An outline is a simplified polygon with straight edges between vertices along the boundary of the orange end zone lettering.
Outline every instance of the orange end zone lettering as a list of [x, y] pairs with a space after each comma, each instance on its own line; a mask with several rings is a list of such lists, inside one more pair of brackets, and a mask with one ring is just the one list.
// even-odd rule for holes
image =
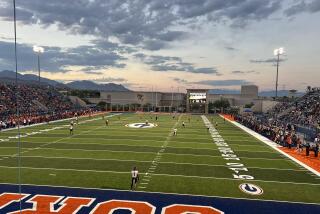
[[225, 213], [221, 211], [209, 206], [200, 206], [184, 205], [174, 204], [176, 205], [171, 205], [163, 208], [161, 214], [187, 214], [185, 213], [192, 214], [223, 214]]
[[4, 193], [0, 195], [0, 209], [1, 209], [5, 207], [14, 202], [18, 202], [28, 196], [28, 194], [9, 193]]
[[114, 211], [119, 210], [129, 210], [133, 213], [138, 214], [154, 214], [155, 210], [154, 206], [146, 202], [133, 201], [121, 200], [111, 200], [104, 202], [97, 204], [97, 206], [89, 213], [92, 214], [112, 214]]
[[11, 214], [41, 214], [45, 213], [48, 214], [74, 214], [78, 212], [83, 206], [90, 206], [95, 199], [90, 198], [74, 197], [68, 197], [60, 203], [59, 202], [60, 208], [56, 210], [54, 210], [54, 205], [60, 201], [63, 197], [63, 196], [40, 195], [39, 195], [37, 195], [27, 201], [27, 203], [32, 203], [34, 208], [30, 209], [25, 209], [21, 211], [17, 211], [9, 213]]

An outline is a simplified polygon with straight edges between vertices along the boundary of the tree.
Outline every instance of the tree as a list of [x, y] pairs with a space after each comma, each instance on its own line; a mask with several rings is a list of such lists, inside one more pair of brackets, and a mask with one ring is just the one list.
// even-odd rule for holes
[[254, 104], [252, 101], [251, 103], [247, 104], [244, 105], [244, 108], [251, 108], [255, 105]]
[[307, 92], [311, 92], [311, 86], [307, 86]]
[[229, 107], [230, 107], [230, 103], [229, 102], [227, 99], [222, 98], [219, 100], [215, 100], [217, 101], [213, 102], [212, 106], [216, 108], [221, 109], [222, 113], [223, 111], [223, 110]]
[[107, 103], [103, 101], [100, 101], [97, 105], [98, 109], [102, 110], [103, 111], [107, 110], [106, 109], [106, 105]]

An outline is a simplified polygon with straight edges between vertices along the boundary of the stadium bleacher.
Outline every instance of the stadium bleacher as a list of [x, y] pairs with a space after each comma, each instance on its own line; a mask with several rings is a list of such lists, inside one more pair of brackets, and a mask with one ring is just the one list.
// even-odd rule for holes
[[28, 125], [36, 123], [72, 117], [76, 111], [80, 116], [88, 111], [88, 110], [84, 108], [80, 108], [76, 106], [65, 96], [60, 93], [55, 87], [39, 85], [21, 84], [18, 85], [18, 95], [16, 96], [16, 86], [14, 84], [6, 83], [0, 83], [0, 129], [15, 127], [17, 122], [16, 115], [16, 98], [18, 97], [20, 116], [20, 120], [21, 124]]
[[317, 88], [313, 88], [302, 97], [296, 99], [290, 102], [283, 102], [279, 103], [266, 114], [262, 115], [255, 115], [237, 116], [236, 120], [241, 123], [275, 142], [284, 146], [289, 146], [288, 141], [290, 142], [290, 146], [296, 146], [298, 139], [299, 141], [302, 135], [306, 141], [313, 142], [315, 138], [319, 138], [320, 112], [320, 90]]

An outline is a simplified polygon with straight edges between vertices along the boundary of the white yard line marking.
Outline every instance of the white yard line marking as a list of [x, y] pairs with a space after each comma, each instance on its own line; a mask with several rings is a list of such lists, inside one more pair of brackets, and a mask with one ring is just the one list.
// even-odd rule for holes
[[[231, 123], [248, 133], [254, 137], [258, 139], [262, 142], [269, 146], [283, 155], [290, 159], [294, 162], [300, 165], [316, 175], [320, 177], [320, 172], [319, 172], [312, 168], [300, 161], [289, 155], [283, 151], [279, 149], [279, 145], [265, 137], [244, 126], [239, 123], [238, 123], [234, 121], [230, 121], [227, 117], [226, 120], [227, 120]], [[224, 116], [219, 115], [222, 117]]]
[[[161, 147], [161, 148], [152, 162], [151, 166], [149, 168], [145, 174], [146, 175], [151, 174], [149, 173], [154, 173], [155, 169], [156, 170], [158, 163], [161, 159], [162, 155], [167, 147], [169, 142], [173, 135], [173, 130], [176, 128], [180, 121], [182, 116], [182, 114], [181, 113], [177, 121], [171, 129], [166, 139]], [[150, 181], [150, 179], [152, 179], [151, 175], [150, 178], [148, 182], [142, 183], [137, 187], [140, 188], [147, 188], [148, 185]]]
[[[113, 144], [92, 143], [70, 143], [66, 142], [58, 143], [62, 141], [62, 140], [69, 139], [73, 139], [73, 137], [71, 136], [67, 136], [69, 137], [61, 138], [56, 141], [47, 143], [37, 142], [34, 144], [41, 144], [37, 147], [39, 147], [43, 148], [44, 146], [49, 145], [53, 143], [57, 143], [67, 145], [76, 145], [80, 146], [83, 145], [87, 145], [85, 146], [91, 145], [114, 146], [122, 146], [133, 147], [138, 148], [136, 147], [141, 147], [146, 148], [144, 147], [157, 148], [163, 148], [158, 152], [162, 153], [164, 150], [163, 144], [162, 146], [143, 145], [127, 144], [120, 143], [122, 144], [111, 143]], [[219, 151], [218, 149], [210, 148], [202, 148], [186, 147], [182, 147], [166, 146], [166, 148], [179, 149], [188, 149], [198, 151], [196, 150], [201, 151], [201, 150], [206, 151], [210, 150], [213, 151]], [[276, 151], [263, 151], [243, 150], [236, 150], [239, 152], [243, 152], [262, 153], [270, 153], [274, 154], [279, 155]], [[99, 127], [95, 129], [91, 129], [90, 131], [84, 131], [74, 135], [72, 136], [78, 136], [83, 134], [84, 133], [90, 132], [102, 128], [100, 127]], [[1, 148], [9, 148], [7, 147], [0, 147]], [[32, 148], [30, 147], [30, 149], [34, 149]], [[212, 142], [211, 145], [213, 145]]]
[[[119, 151], [103, 149], [96, 150], [80, 149], [72, 148], [66, 149], [50, 148], [44, 147], [46, 148], [40, 148], [41, 150], [45, 150], [64, 151], [76, 151], [91, 152], [89, 153], [95, 152], [99, 153], [103, 152], [118, 153], [126, 153], [145, 154], [156, 154], [159, 152], [142, 152], [127, 150], [123, 150]], [[292, 163], [293, 162], [289, 159], [284, 157], [274, 158], [263, 158], [251, 157], [237, 156], [241, 159], [263, 160], [278, 161], [280, 160], [285, 161]], [[171, 153], [167, 152], [163, 155], [183, 156], [198, 157], [207, 157], [211, 158], [214, 157], [220, 157], [221, 159], [221, 156], [215, 155], [209, 155], [193, 154], [185, 153], [181, 154], [177, 153]], [[5, 148], [16, 149], [16, 147], [0, 147], [1, 148]], [[32, 150], [30, 148], [26, 150]]]
[[[67, 139], [72, 138], [72, 136], [78, 136], [82, 134], [91, 132], [95, 130], [100, 129], [106, 126], [104, 126], [104, 125], [93, 129], [92, 129], [80, 132], [79, 134], [71, 135], [67, 137], [61, 138], [55, 141], [46, 143], [45, 144], [41, 144], [41, 145], [35, 148], [28, 148], [28, 150], [22, 151], [20, 154], [24, 154], [25, 153], [35, 150], [41, 149], [46, 146], [49, 145], [60, 142], [61, 141]], [[94, 119], [83, 121], [82, 121], [83, 123], [92, 122], [90, 121], [101, 119], [99, 118], [94, 118]], [[107, 116], [107, 118], [109, 118], [117, 115], [119, 114], [115, 114]], [[19, 155], [19, 154], [15, 154], [11, 156], [14, 157], [18, 155]], [[80, 122], [79, 123], [80, 125]]]
[[[23, 158], [35, 158], [52, 159], [56, 159], [77, 160], [82, 160], [103, 161], [109, 161], [130, 162], [151, 163], [152, 163], [151, 167], [150, 168], [151, 170], [156, 168], [158, 164], [162, 164], [183, 165], [199, 166], [218, 167], [227, 167], [224, 165], [220, 164], [210, 164], [183, 162], [184, 163], [178, 162], [172, 162], [160, 161], [160, 158], [156, 163], [155, 160], [151, 161], [146, 161], [125, 159], [118, 159], [92, 158], [86, 158], [66, 157], [61, 157], [53, 156], [55, 157], [41, 156], [31, 156], [27, 155], [25, 156], [20, 156]], [[309, 171], [303, 168], [299, 169], [283, 168], [279, 168], [259, 167], [248, 167], [246, 168], [258, 169], [269, 170], [290, 171]], [[4, 156], [0, 155], [1, 158], [4, 159], [8, 158], [8, 156]], [[310, 173], [310, 175], [315, 175]]]
[[[39, 170], [61, 171], [66, 171], [85, 172], [104, 173], [123, 174], [128, 174], [128, 172], [111, 171], [107, 170], [99, 170], [79, 169], [74, 169], [68, 168], [64, 169], [58, 168], [46, 168], [26, 167], [21, 167], [22, 169]], [[173, 177], [193, 178], [203, 179], [216, 180], [225, 180], [244, 181], [238, 179], [219, 177], [210, 177], [200, 176], [184, 175], [174, 174], [176, 175], [168, 174], [159, 174], [153, 173], [149, 176], [151, 180], [152, 175], [153, 176]], [[266, 183], [278, 183], [283, 184], [281, 183], [288, 184], [303, 185], [320, 186], [320, 184], [316, 183], [303, 183], [291, 182], [267, 180], [259, 180], [255, 179], [251, 181], [256, 181]], [[19, 167], [4, 166], [0, 166], [0, 168], [9, 168], [16, 169]]]
[[[281, 201], [277, 200], [259, 199], [243, 198], [227, 197], [211, 195], [186, 194], [178, 193], [170, 192], [172, 193], [164, 192], [152, 192], [142, 191], [138, 191], [136, 192], [141, 192], [147, 194], [153, 194], [155, 193], [165, 195], [171, 195], [186, 196], [201, 197], [214, 198], [233, 199], [248, 201], [268, 201], [282, 203], [299, 204], [318, 205], [320, 205], [317, 203], [310, 203], [295, 201]], [[87, 187], [67, 186], [62, 186], [44, 185], [32, 184], [24, 183], [23, 185], [31, 186], [44, 187], [51, 187], [55, 188], [57, 187], [73, 189], [77, 189], [96, 190], [102, 190], [106, 191], [107, 190], [123, 192], [129, 192], [128, 190], [114, 189], [109, 188], [109, 189], [96, 188], [92, 187]], [[17, 186], [15, 183], [0, 183], [1, 184], [8, 185]]]

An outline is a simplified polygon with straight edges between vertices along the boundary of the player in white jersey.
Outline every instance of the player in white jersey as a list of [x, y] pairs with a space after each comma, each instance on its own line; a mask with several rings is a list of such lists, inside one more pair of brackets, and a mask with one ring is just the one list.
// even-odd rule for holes
[[176, 136], [177, 134], [177, 128], [174, 128], [173, 131], [173, 135]]
[[71, 123], [70, 126], [70, 135], [73, 135], [73, 123]]
[[139, 173], [136, 167], [133, 167], [133, 170], [131, 172], [132, 179], [131, 180], [131, 190], [135, 190], [137, 183], [139, 180]]

